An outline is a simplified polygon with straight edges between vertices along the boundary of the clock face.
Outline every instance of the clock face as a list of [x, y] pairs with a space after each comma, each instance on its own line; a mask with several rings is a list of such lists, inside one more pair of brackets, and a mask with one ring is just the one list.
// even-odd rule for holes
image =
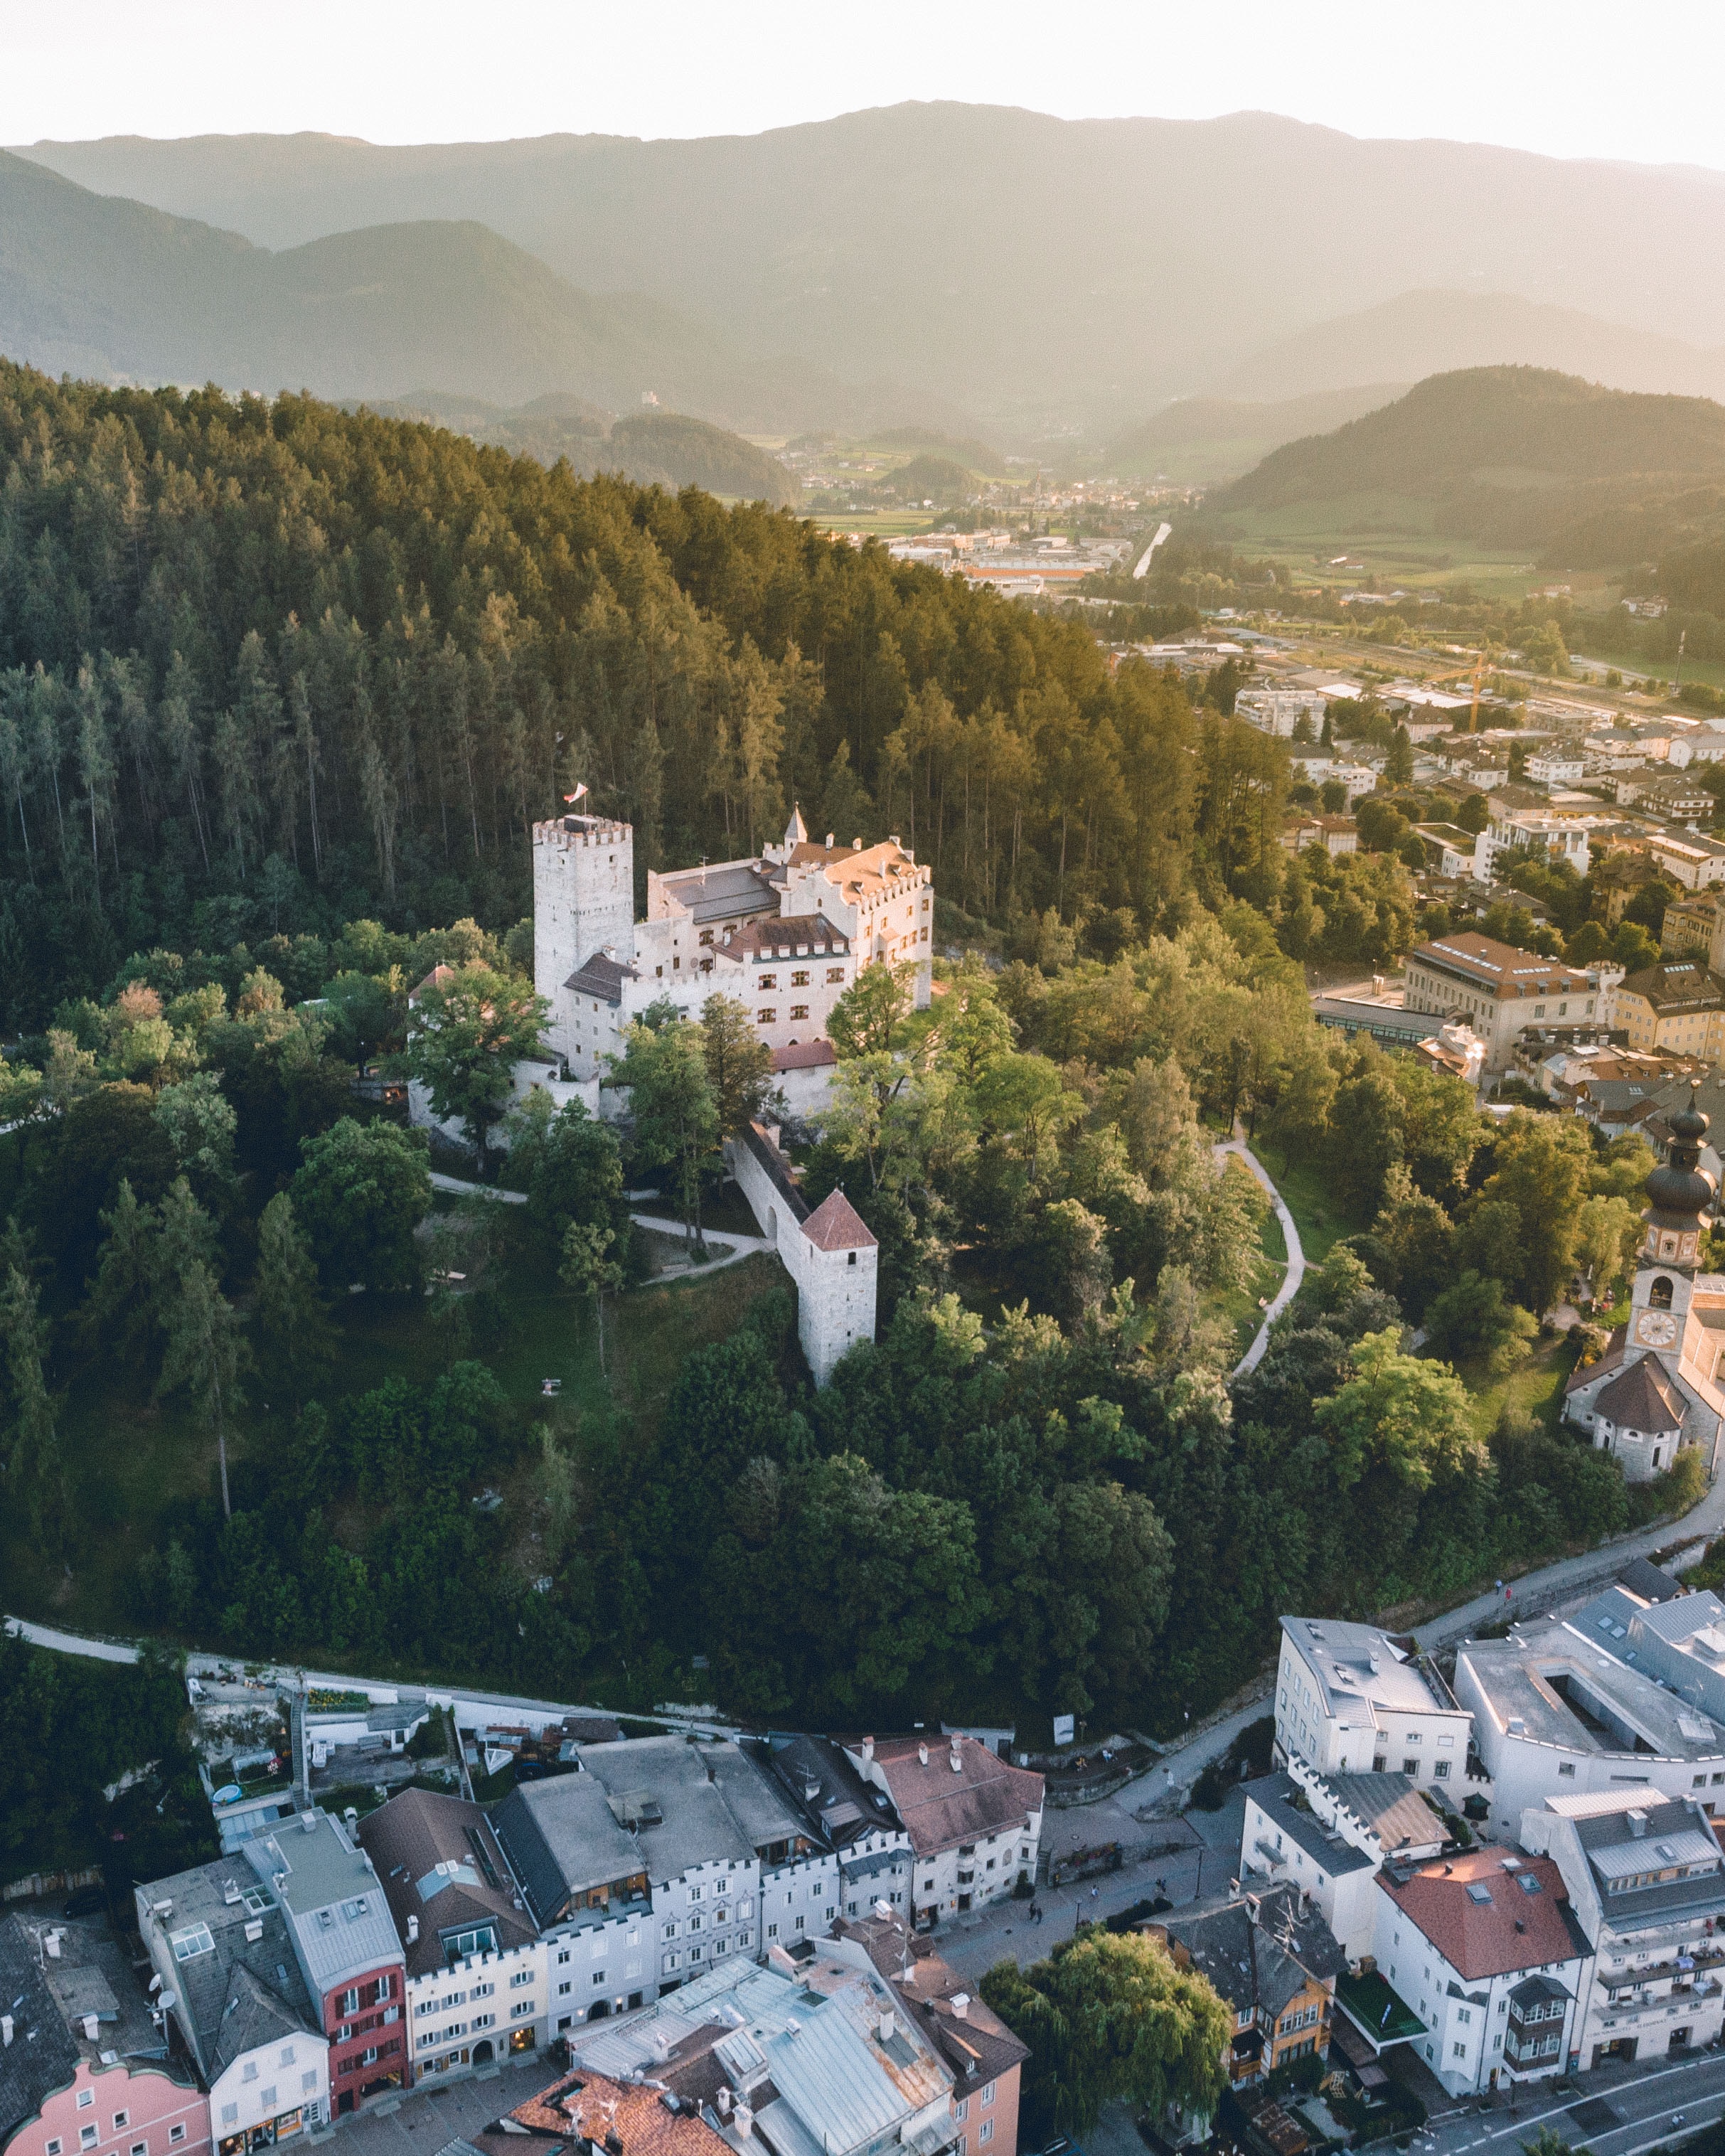
[[1642, 1343], [1656, 1348], [1668, 1346], [1676, 1337], [1678, 1330], [1677, 1321], [1671, 1313], [1650, 1311], [1641, 1314], [1636, 1327], [1637, 1337]]

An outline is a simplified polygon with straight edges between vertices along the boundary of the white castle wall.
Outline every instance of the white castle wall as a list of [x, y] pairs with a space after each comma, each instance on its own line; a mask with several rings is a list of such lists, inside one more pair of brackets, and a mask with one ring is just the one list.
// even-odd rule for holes
[[798, 1337], [818, 1388], [825, 1385], [840, 1358], [860, 1339], [873, 1341], [876, 1322], [878, 1248], [873, 1244], [853, 1250], [822, 1250], [807, 1237], [799, 1213], [800, 1199], [792, 1201], [751, 1144], [738, 1139], [727, 1146], [734, 1174], [763, 1235], [772, 1243], [797, 1289]]

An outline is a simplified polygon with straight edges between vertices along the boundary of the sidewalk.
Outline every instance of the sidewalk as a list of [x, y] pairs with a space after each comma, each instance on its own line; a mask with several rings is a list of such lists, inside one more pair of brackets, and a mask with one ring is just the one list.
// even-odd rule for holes
[[1294, 1219], [1272, 1179], [1244, 1140], [1236, 1137], [1216, 1144], [1212, 1150], [1218, 1161], [1229, 1154], [1240, 1158], [1270, 1197], [1286, 1244], [1287, 1260], [1285, 1277], [1276, 1296], [1267, 1307], [1257, 1333], [1232, 1374], [1237, 1377], [1255, 1369], [1266, 1351], [1271, 1326], [1292, 1301], [1302, 1282], [1307, 1265], [1304, 1254]]

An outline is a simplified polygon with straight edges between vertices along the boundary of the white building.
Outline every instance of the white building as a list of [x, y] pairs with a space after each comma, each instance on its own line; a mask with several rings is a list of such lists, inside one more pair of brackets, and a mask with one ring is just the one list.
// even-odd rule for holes
[[1668, 831], [1651, 834], [1645, 843], [1649, 855], [1684, 888], [1697, 891], [1725, 884], [1725, 844], [1699, 833], [1689, 832], [1679, 836]]
[[1482, 1847], [1415, 1866], [1388, 1866], [1378, 1878], [1375, 1958], [1393, 1992], [1413, 2008], [1427, 2033], [1414, 2040], [1418, 2052], [1453, 2097], [1556, 2075], [1565, 2069], [1575, 2045], [1593, 1956], [1558, 1865], [1544, 1856], [1520, 1857]]
[[753, 1122], [729, 1148], [734, 1176], [764, 1235], [773, 1245], [798, 1289], [798, 1337], [817, 1386], [824, 1386], [839, 1360], [858, 1342], [874, 1340], [877, 1312], [878, 1242], [840, 1189], [835, 1189], [813, 1211], [801, 1195], [793, 1168], [768, 1130]]
[[1579, 786], [1585, 774], [1586, 759], [1580, 754], [1572, 751], [1552, 749], [1528, 757], [1523, 768], [1531, 784], [1562, 788]]
[[735, 1746], [666, 1736], [576, 1747], [579, 1772], [517, 1787], [495, 1815], [498, 1837], [547, 1943], [552, 2034], [649, 2002], [731, 1956], [757, 1957], [777, 1940], [819, 1937], [840, 1912], [839, 1861], [812, 1837], [768, 1777]]
[[331, 2116], [328, 2041], [320, 2025], [321, 2005], [307, 1991], [283, 1912], [253, 1877], [241, 1855], [203, 1866], [134, 1891], [139, 1932], [157, 1980], [152, 1986], [177, 2025], [209, 2094], [211, 2132], [221, 2156], [235, 2156], [327, 2122]]
[[891, 1738], [877, 1744], [871, 1737], [845, 1750], [861, 1779], [886, 1794], [909, 1837], [914, 1856], [912, 1909], [918, 1922], [962, 1913], [1010, 1895], [1019, 1881], [1035, 1881], [1045, 1782], [1040, 1774], [1010, 1765], [975, 1738], [952, 1732], [944, 1739]]
[[1285, 1762], [1298, 1758], [1325, 1777], [1397, 1771], [1415, 1783], [1461, 1784], [1467, 1749], [1470, 1719], [1428, 1660], [1416, 1660], [1378, 1628], [1337, 1620], [1308, 1620], [1284, 1616], [1276, 1688], [1276, 1732], [1277, 1756]]
[[1321, 733], [1327, 703], [1327, 695], [1318, 690], [1280, 687], [1261, 687], [1240, 690], [1235, 696], [1235, 715], [1266, 734], [1281, 738], [1291, 737], [1301, 716], [1307, 720], [1314, 742]]
[[879, 962], [915, 968], [913, 1002], [926, 1008], [932, 983], [932, 876], [895, 838], [875, 846], [810, 844], [799, 814], [793, 814], [782, 844], [765, 848], [759, 857], [648, 876], [646, 918], [634, 919], [632, 827], [598, 818], [572, 815], [534, 825], [535, 986], [551, 1006], [546, 1039], [577, 1079], [603, 1078], [606, 1057], [623, 1054], [628, 1028], [653, 1004], [668, 1002], [685, 1017], [696, 1017], [709, 994], [723, 993], [745, 1004], [763, 1041], [776, 1052], [823, 1040], [832, 1007], [865, 967]]
[[1465, 1643], [1456, 1654], [1455, 1696], [1472, 1712], [1475, 1746], [1486, 1781], [1471, 1787], [1488, 1799], [1487, 1823], [1499, 1836], [1516, 1835], [1523, 1814], [1559, 1795], [1638, 1794], [1645, 1800], [1725, 1788], [1725, 1733], [1708, 1716], [1609, 1650], [1615, 1642], [1573, 1620], [1518, 1626], [1508, 1640]]
[[1543, 815], [1528, 810], [1496, 815], [1476, 839], [1473, 872], [1476, 881], [1490, 882], [1499, 855], [1523, 849], [1545, 852], [1555, 860], [1567, 860], [1582, 877], [1587, 875], [1590, 864], [1589, 831], [1593, 819]]
[[1296, 1758], [1286, 1772], [1247, 1783], [1240, 1875], [1246, 1892], [1256, 1891], [1259, 1882], [1290, 1883], [1316, 1906], [1351, 1963], [1373, 1950], [1378, 1902], [1374, 1881], [1387, 1853], [1402, 1862], [1435, 1856], [1450, 1839], [1448, 1827], [1408, 1779], [1391, 1773], [1323, 1779]]
[[1592, 1797], [1558, 1797], [1523, 1815], [1522, 1845], [1547, 1857], [1559, 1871], [1593, 1953], [1584, 2012], [1569, 2047], [1586, 2069], [1615, 2060], [1651, 2061], [1688, 2056], [1719, 2040], [1725, 2020], [1725, 1863], [1705, 1812], [1692, 1799], [1661, 1802], [1622, 1791]]

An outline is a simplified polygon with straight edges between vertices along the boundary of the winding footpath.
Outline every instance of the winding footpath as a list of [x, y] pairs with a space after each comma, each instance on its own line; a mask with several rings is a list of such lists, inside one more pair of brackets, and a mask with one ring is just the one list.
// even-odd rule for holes
[[1284, 1236], [1287, 1250], [1286, 1271], [1281, 1286], [1268, 1306], [1257, 1333], [1232, 1374], [1236, 1378], [1255, 1369], [1265, 1353], [1271, 1326], [1295, 1297], [1303, 1281], [1307, 1261], [1291, 1213], [1269, 1174], [1244, 1140], [1236, 1137], [1214, 1145], [1213, 1152], [1219, 1162], [1230, 1154], [1240, 1159], [1269, 1196]]

